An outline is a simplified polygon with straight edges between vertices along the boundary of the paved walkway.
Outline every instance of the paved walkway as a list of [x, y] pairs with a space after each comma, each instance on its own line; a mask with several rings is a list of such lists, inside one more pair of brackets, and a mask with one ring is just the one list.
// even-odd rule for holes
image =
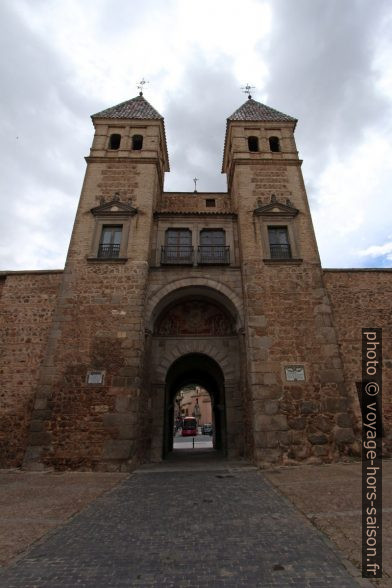
[[96, 500], [66, 524], [34, 546], [14, 564], [0, 573], [1, 588], [114, 587], [149, 586], [195, 587], [204, 586], [273, 586], [324, 587], [328, 586], [351, 587], [358, 585], [317, 530], [281, 496], [258, 470], [241, 464], [200, 460], [193, 464], [170, 462], [163, 465], [142, 467], [119, 485]]

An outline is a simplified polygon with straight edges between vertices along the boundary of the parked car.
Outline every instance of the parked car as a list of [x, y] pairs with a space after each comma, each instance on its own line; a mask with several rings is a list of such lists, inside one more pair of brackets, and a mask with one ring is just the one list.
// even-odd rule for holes
[[213, 427], [211, 423], [207, 423], [203, 425], [202, 426], [202, 434], [207, 435], [212, 435], [213, 433]]

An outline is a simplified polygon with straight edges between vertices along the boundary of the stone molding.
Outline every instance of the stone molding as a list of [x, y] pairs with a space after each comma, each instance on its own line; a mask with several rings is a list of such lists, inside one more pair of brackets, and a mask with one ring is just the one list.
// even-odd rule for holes
[[95, 216], [111, 216], [115, 217], [120, 216], [122, 217], [127, 216], [133, 216], [138, 212], [137, 209], [132, 206], [126, 202], [121, 202], [118, 198], [113, 198], [113, 199], [91, 209], [91, 213]]
[[254, 210], [254, 215], [258, 216], [271, 217], [277, 217], [275, 216], [294, 218], [299, 212], [299, 210], [290, 204], [285, 204], [271, 198], [271, 202], [266, 205], [260, 206]]
[[[147, 303], [145, 310], [146, 328], [153, 331], [153, 324], [159, 313], [165, 307], [164, 299], [170, 295], [178, 292], [178, 299], [180, 299], [182, 293], [182, 289], [197, 287], [205, 288], [205, 297], [209, 298], [209, 291], [215, 291], [220, 295], [218, 299], [222, 297], [228, 302], [224, 305], [231, 313], [235, 312], [235, 316], [237, 331], [243, 326], [243, 303], [234, 291], [225, 285], [209, 278], [194, 277], [192, 278], [185, 278], [171, 282], [161, 288], [151, 296]], [[217, 300], [212, 294], [211, 299]], [[163, 306], [158, 311], [159, 305]], [[187, 292], [183, 292], [185, 297]]]
[[206, 345], [206, 339], [189, 339], [183, 338], [182, 340], [175, 343], [166, 354], [161, 357], [154, 370], [152, 379], [153, 385], [157, 385], [162, 382], [165, 382], [167, 373], [171, 365], [178, 359], [189, 354], [201, 354], [211, 358], [218, 364], [222, 371], [224, 377], [224, 381], [238, 381], [236, 366], [232, 360], [232, 355], [219, 348], [210, 340]]

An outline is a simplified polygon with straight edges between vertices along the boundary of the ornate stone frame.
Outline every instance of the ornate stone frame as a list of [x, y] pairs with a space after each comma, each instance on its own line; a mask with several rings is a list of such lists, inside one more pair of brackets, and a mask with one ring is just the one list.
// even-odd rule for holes
[[[254, 214], [259, 220], [262, 245], [264, 256], [263, 261], [269, 263], [297, 263], [302, 262], [300, 255], [299, 241], [297, 235], [295, 219], [299, 212], [289, 201], [285, 204], [279, 202], [272, 195], [270, 204], [260, 206], [254, 210]], [[288, 259], [271, 259], [268, 232], [268, 227], [283, 226], [287, 227], [289, 242], [291, 247], [292, 257]]]
[[[91, 213], [95, 216], [95, 224], [90, 252], [87, 258], [89, 260], [105, 262], [103, 261], [124, 261], [127, 259], [127, 255], [130, 227], [132, 217], [137, 213], [137, 209], [133, 207], [129, 203], [120, 201], [118, 196], [109, 201], [91, 209]], [[102, 258], [98, 257], [98, 249], [103, 226], [107, 224], [116, 224], [122, 226], [122, 232], [119, 257], [114, 258]]]

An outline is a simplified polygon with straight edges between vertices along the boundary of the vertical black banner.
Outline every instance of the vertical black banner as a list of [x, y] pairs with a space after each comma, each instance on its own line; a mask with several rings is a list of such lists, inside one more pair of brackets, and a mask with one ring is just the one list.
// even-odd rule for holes
[[382, 328], [363, 328], [362, 333], [362, 374], [361, 397], [362, 421], [362, 578], [382, 578], [382, 461], [381, 457], [382, 447]]

